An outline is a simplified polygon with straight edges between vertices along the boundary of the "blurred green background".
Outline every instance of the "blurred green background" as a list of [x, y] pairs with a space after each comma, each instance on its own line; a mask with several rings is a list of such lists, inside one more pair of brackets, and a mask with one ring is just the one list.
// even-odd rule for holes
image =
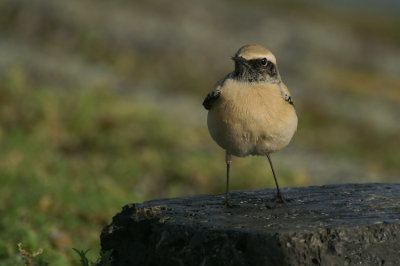
[[[276, 55], [283, 80], [292, 92], [299, 118], [299, 128], [291, 144], [284, 150], [272, 156], [281, 186], [301, 186], [348, 182], [397, 182], [400, 170], [400, 16], [400, 5], [395, 1], [336, 1], [322, 4], [318, 1], [210, 1], [124, 1], [102, 1], [0, 0], [0, 265], [23, 264], [18, 257], [17, 243], [22, 243], [27, 250], [44, 249], [44, 259], [52, 265], [76, 265], [79, 259], [70, 248], [91, 249], [91, 255], [96, 256], [99, 250], [99, 233], [124, 204], [163, 197], [172, 197], [200, 193], [223, 194], [225, 187], [224, 151], [211, 140], [206, 127], [206, 112], [200, 103], [218, 80], [234, 68], [230, 57], [244, 44], [258, 43], [267, 47]], [[265, 158], [251, 157], [241, 159], [233, 158], [231, 190], [274, 187], [272, 175]]]

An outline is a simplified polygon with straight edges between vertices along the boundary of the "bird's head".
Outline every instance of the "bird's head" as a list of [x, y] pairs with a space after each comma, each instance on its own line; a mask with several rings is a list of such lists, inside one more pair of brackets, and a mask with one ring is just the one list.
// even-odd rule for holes
[[280, 80], [278, 69], [276, 65], [276, 59], [274, 55], [267, 49], [259, 45], [246, 45], [241, 47], [237, 52], [232, 58], [234, 60], [235, 64], [234, 78], [242, 81], [253, 82], [260, 82], [264, 81], [269, 82], [276, 82]]

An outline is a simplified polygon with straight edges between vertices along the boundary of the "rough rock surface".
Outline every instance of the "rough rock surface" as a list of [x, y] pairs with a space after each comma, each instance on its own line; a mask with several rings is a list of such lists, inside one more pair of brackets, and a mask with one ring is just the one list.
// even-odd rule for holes
[[110, 225], [105, 227], [101, 235], [102, 250], [113, 249], [114, 265], [399, 265], [400, 259], [400, 184], [344, 184], [282, 189], [283, 194], [291, 200], [285, 204], [273, 202], [275, 190], [271, 189], [231, 192], [233, 207], [227, 209], [223, 204], [224, 195], [196, 195], [185, 197], [155, 200], [139, 204], [129, 204], [123, 207], [122, 212], [117, 214]]

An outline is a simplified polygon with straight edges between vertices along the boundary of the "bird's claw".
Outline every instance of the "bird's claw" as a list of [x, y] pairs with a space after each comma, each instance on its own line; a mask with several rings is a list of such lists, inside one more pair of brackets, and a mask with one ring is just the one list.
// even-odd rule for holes
[[232, 202], [230, 197], [228, 195], [225, 199], [225, 207], [228, 207], [226, 208], [232, 207]]
[[283, 194], [279, 193], [275, 196], [274, 201], [276, 203], [280, 203], [284, 204], [289, 202], [292, 200], [288, 199], [286, 199], [281, 195]]

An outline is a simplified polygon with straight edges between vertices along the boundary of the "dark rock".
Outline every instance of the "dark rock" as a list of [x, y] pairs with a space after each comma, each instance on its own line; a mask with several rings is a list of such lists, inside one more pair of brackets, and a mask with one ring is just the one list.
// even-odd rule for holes
[[400, 184], [345, 184], [282, 189], [283, 195], [292, 200], [287, 203], [274, 203], [275, 190], [271, 189], [247, 191], [235, 191], [231, 193], [233, 207], [227, 208], [223, 205], [224, 195], [202, 195], [150, 201], [142, 204], [131, 204], [124, 206], [122, 212], [114, 217], [112, 223], [104, 229], [101, 235], [102, 250], [113, 249], [114, 265], [357, 265], [399, 265], [400, 259]]

